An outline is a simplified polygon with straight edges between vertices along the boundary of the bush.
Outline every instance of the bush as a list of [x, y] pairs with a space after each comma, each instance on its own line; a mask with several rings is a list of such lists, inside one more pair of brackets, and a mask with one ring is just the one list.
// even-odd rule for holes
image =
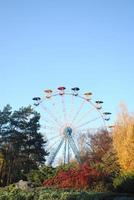
[[102, 179], [102, 174], [100, 174], [100, 172], [95, 169], [91, 167], [90, 167], [88, 163], [85, 163], [81, 165], [78, 165], [77, 169], [76, 167], [73, 167], [67, 170], [62, 170], [58, 171], [58, 173], [52, 178], [44, 181], [43, 185], [47, 188], [51, 187], [62, 188], [78, 189], [82, 189], [84, 190], [88, 188], [92, 187], [93, 183], [99, 181], [101, 177]]
[[19, 189], [16, 189], [12, 191], [7, 191], [7, 189], [3, 188], [5, 189], [0, 189], [0, 200], [110, 200], [119, 199], [122, 197], [123, 197], [122, 199], [134, 199], [132, 196], [132, 195], [123, 194], [109, 193], [104, 193], [86, 192], [82, 192], [70, 190], [71, 191], [61, 190], [53, 190], [41, 188], [32, 189], [31, 191], [23, 191]]
[[130, 172], [132, 173], [123, 174], [120, 176], [114, 179], [113, 184], [114, 187], [116, 191], [120, 192], [133, 193], [134, 193], [134, 172]]
[[101, 181], [96, 183], [91, 187], [91, 191], [98, 192], [108, 192], [109, 190], [109, 185], [107, 185], [103, 182]]
[[43, 181], [54, 176], [56, 172], [55, 172], [56, 170], [55, 169], [51, 167], [43, 166], [36, 170], [31, 170], [27, 175], [27, 180], [32, 183], [34, 183], [32, 184], [36, 187], [42, 186]]
[[13, 191], [9, 191], [3, 190], [0, 191], [0, 200], [34, 200], [34, 193], [30, 192], [26, 192], [19, 189], [14, 189]]

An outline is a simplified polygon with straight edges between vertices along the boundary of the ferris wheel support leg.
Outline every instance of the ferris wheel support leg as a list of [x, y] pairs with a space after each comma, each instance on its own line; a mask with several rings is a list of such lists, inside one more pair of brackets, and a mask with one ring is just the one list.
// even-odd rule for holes
[[48, 165], [51, 166], [54, 160], [62, 145], [64, 141], [64, 137], [60, 142], [58, 146], [55, 151], [51, 154], [48, 162]]
[[74, 141], [74, 140], [71, 135], [68, 135], [68, 140], [71, 148], [74, 153], [76, 160], [77, 158], [78, 163], [81, 163], [80, 154], [76, 145]]
[[70, 150], [69, 141], [68, 143], [68, 161], [67, 161], [69, 165], [70, 159]]
[[64, 166], [66, 163], [66, 140], [65, 140], [64, 153]]

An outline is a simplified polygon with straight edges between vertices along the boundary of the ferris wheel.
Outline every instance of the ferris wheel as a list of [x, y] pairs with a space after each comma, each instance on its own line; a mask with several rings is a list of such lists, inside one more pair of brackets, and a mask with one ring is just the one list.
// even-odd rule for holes
[[61, 162], [65, 164], [70, 162], [70, 160], [75, 158], [79, 164], [81, 163], [80, 152], [78, 145], [78, 139], [81, 133], [85, 133], [89, 133], [87, 132], [94, 133], [99, 129], [107, 129], [107, 121], [109, 121], [111, 113], [109, 112], [104, 112], [102, 108], [103, 102], [102, 100], [98, 100], [94, 101], [92, 98], [92, 92], [86, 92], [82, 95], [79, 94], [79, 88], [77, 87], [72, 88], [69, 92], [66, 88], [62, 86], [57, 88], [55, 92], [50, 89], [44, 90], [43, 98], [39, 97], [34, 97], [33, 99], [35, 107], [40, 108], [41, 120], [41, 131], [44, 133], [48, 140], [48, 149], [49, 154], [47, 162], [48, 165], [57, 164], [55, 163]]

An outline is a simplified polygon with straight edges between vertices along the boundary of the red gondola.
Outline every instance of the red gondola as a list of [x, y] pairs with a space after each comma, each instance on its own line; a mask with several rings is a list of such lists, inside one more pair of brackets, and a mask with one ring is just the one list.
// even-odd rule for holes
[[63, 86], [59, 87], [58, 86], [59, 94], [62, 95], [64, 94], [64, 90], [67, 89]]

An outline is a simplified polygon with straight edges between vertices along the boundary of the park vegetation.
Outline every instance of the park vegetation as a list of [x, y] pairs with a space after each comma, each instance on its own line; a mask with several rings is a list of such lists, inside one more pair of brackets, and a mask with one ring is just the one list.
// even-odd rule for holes
[[0, 186], [5, 186], [17, 181], [21, 179], [26, 179], [26, 174], [30, 172], [30, 170], [39, 168], [38, 167], [38, 166], [45, 163], [45, 155], [46, 157], [47, 153], [45, 150], [44, 146], [46, 143], [46, 141], [44, 141], [43, 136], [39, 131], [40, 125], [39, 126], [39, 121], [40, 117], [39, 114], [32, 110], [30, 106], [25, 108], [21, 108], [17, 111], [12, 111], [11, 107], [8, 105], [1, 111], [0, 112]]
[[[21, 108], [17, 111], [12, 111], [11, 107], [8, 104], [0, 113], [0, 186], [5, 188], [0, 190], [0, 199], [8, 199], [8, 195], [15, 196], [14, 194], [18, 195], [17, 199], [41, 199], [85, 199], [114, 199], [115, 196], [120, 196], [116, 193], [129, 193], [134, 194], [134, 115], [128, 112], [126, 108], [123, 106], [118, 116], [114, 127], [109, 131], [101, 129], [93, 133], [89, 132], [80, 135], [79, 140], [81, 159], [82, 163], [80, 165], [73, 160], [70, 164], [62, 165], [62, 164], [56, 167], [49, 167], [45, 165], [46, 157], [50, 154], [46, 150], [47, 141], [40, 132], [40, 123], [39, 125], [40, 116], [37, 112], [33, 111], [30, 106]], [[32, 189], [29, 191], [22, 191], [15, 188], [15, 183], [21, 179], [26, 180], [32, 184]], [[103, 192], [101, 194], [97, 192]], [[22, 195], [23, 197], [18, 197]], [[111, 198], [108, 197], [109, 194]], [[16, 199], [12, 197], [13, 200]]]

